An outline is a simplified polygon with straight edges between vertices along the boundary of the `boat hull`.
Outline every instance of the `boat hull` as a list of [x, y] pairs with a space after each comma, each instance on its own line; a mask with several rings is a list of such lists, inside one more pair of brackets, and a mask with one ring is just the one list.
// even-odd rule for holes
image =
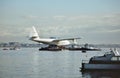
[[67, 50], [74, 51], [84, 51], [82, 52], [87, 51], [101, 51], [101, 49], [96, 49], [84, 48], [70, 48]]
[[63, 49], [57, 48], [40, 48], [39, 51], [61, 51]]
[[81, 69], [82, 71], [89, 70], [120, 70], [120, 64], [94, 64], [82, 63], [82, 68]]

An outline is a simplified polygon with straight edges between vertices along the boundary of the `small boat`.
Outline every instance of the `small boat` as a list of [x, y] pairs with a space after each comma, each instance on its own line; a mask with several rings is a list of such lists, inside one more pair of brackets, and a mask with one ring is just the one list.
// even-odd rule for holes
[[12, 47], [8, 50], [20, 50], [20, 48], [16, 47]]
[[87, 44], [86, 44], [82, 47], [78, 46], [74, 46], [74, 44], [72, 47], [68, 48], [68, 50], [73, 51], [80, 51], [84, 52], [89, 51], [101, 51], [101, 49], [97, 48], [91, 47]]
[[83, 52], [90, 51], [101, 51], [101, 49], [97, 48], [91, 48], [79, 47], [81, 48], [77, 47], [79, 48], [69, 48], [70, 51], [77, 51], [78, 50]]
[[111, 51], [106, 53], [102, 56], [97, 56], [91, 57], [88, 63], [87, 64], [85, 60], [82, 61], [82, 66], [81, 71], [92, 70], [119, 70], [120, 72], [120, 55], [118, 51], [116, 50], [113, 51], [112, 49]]
[[1, 50], [9, 50], [9, 48], [4, 48]]

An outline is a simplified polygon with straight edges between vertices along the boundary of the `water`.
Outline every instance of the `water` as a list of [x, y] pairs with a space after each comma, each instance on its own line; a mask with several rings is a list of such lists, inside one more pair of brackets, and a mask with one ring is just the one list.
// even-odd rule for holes
[[[48, 51], [38, 51], [38, 48], [22, 48], [19, 50], [4, 50], [0, 49], [0, 78], [98, 78], [97, 74], [99, 75], [99, 71], [96, 75], [96, 73], [92, 72], [86, 72], [84, 73], [80, 72], [81, 62], [83, 60], [89, 60], [90, 57], [97, 55], [103, 55], [105, 51], [99, 52], [91, 52], [83, 53], [80, 51], [66, 51], [68, 50], [62, 51], [54, 51], [56, 52]], [[113, 78], [115, 77], [114, 76], [110, 76], [110, 77], [107, 75], [107, 78]], [[120, 77], [120, 76], [116, 76], [115, 78], [118, 78]], [[95, 76], [96, 76], [97, 77], [92, 77]], [[103, 78], [101, 77], [99, 77], [99, 78]], [[105, 76], [104, 78], [106, 78]]]

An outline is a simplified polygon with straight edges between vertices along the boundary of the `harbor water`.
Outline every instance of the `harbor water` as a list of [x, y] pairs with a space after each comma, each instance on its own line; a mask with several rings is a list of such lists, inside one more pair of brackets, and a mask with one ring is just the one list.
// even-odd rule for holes
[[80, 51], [70, 51], [66, 50], [60, 51], [38, 51], [38, 48], [22, 48], [19, 50], [4, 50], [0, 49], [0, 78], [104, 78], [120, 78], [119, 72], [111, 72], [113, 71], [105, 72], [107, 71], [99, 72], [84, 72], [84, 73], [80, 71], [81, 64], [82, 60], [89, 60], [90, 57], [94, 56], [98, 56], [103, 55], [106, 51], [110, 51], [108, 49], [104, 49], [101, 51], [89, 51], [85, 53], [83, 53]]

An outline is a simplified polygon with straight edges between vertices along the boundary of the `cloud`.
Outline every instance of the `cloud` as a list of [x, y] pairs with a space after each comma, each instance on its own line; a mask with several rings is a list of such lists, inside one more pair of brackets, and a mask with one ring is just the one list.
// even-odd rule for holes
[[[74, 35], [74, 34], [79, 33], [89, 33], [87, 32], [92, 33], [106, 33], [111, 32], [109, 33], [114, 33], [118, 32], [119, 34], [119, 30], [117, 29], [120, 29], [119, 24], [120, 26], [120, 13], [117, 13], [113, 14], [109, 14], [93, 15], [85, 15], [71, 16], [59, 15], [51, 17], [48, 18], [52, 20], [48, 20], [46, 19], [47, 24], [46, 22], [45, 25], [43, 24], [40, 29], [42, 29], [44, 32], [49, 32], [54, 35], [55, 34], [62, 35], [60, 36], [67, 34], [65, 35], [69, 35], [70, 33]], [[60, 34], [64, 32], [66, 34]], [[46, 33], [48, 34], [50, 33]]]
[[101, 31], [98, 32], [103, 33], [120, 33], [120, 29], [115, 28], [113, 29], [105, 28], [104, 30], [103, 27]]
[[24, 31], [25, 27], [20, 26], [22, 27], [19, 26], [11, 25], [4, 24], [6, 25], [1, 24], [3, 25], [0, 25], [1, 29], [0, 28], [0, 33], [2, 33], [0, 36], [7, 36], [12, 37], [15, 36], [13, 37], [23, 36], [24, 35]]
[[56, 20], [63, 20], [67, 17], [63, 15], [59, 15], [58, 16], [54, 16], [52, 17]]
[[24, 18], [27, 19], [37, 19], [38, 17], [39, 16], [31, 15], [30, 15], [21, 16]]
[[104, 15], [82, 15], [69, 17], [68, 20], [77, 24], [87, 26], [102, 26], [100, 25], [108, 26], [112, 26], [110, 25], [114, 26], [113, 25], [117, 26], [115, 25], [120, 25], [120, 21], [119, 23], [120, 19], [120, 14], [108, 14]]
[[[30, 19], [29, 23], [30, 21], [32, 25], [34, 23], [40, 25], [42, 25], [40, 24], [47, 26], [52, 26], [50, 25], [55, 26], [53, 25], [59, 26], [57, 25], [66, 26], [72, 26], [76, 27], [81, 26], [81, 28], [86, 28], [84, 27], [88, 28], [86, 27], [90, 28], [89, 27], [106, 26], [116, 26], [120, 25], [120, 13], [117, 13], [113, 14], [109, 14], [93, 15], [74, 15], [70, 16], [66, 15], [61, 15], [47, 16], [43, 16], [29, 15], [23, 16], [27, 19]], [[32, 18], [33, 21], [31, 21]]]
[[11, 36], [12, 34], [12, 33], [4, 31], [0, 31], [0, 33], [2, 33], [0, 36]]
[[33, 19], [37, 20], [42, 19], [47, 19], [49, 18], [45, 16], [33, 15], [27, 14], [29, 15], [23, 15], [22, 18], [27, 19]]
[[108, 14], [94, 15], [85, 15], [71, 16], [63, 16], [65, 17], [60, 16], [64, 19], [60, 19], [63, 20], [65, 20], [61, 22], [61, 20], [60, 23], [58, 21], [59, 26], [64, 27], [66, 31], [67, 30], [71, 30], [70, 31], [74, 30], [75, 32], [75, 30], [80, 32], [81, 31], [85, 32], [88, 31], [95, 33], [98, 32], [98, 33], [103, 32], [110, 32], [112, 33], [119, 32], [120, 26], [119, 28], [120, 24], [120, 13], [116, 13], [112, 14]]
[[0, 32], [1, 34], [2, 32], [1, 37], [5, 36], [14, 37], [18, 38], [16, 37], [21, 36], [21, 37], [25, 36], [28, 36], [31, 30], [33, 25], [36, 27], [39, 33], [40, 37], [49, 37], [53, 36], [58, 37], [82, 37], [80, 36], [91, 37], [88, 35], [93, 35], [94, 38], [95, 34], [97, 36], [100, 34], [107, 36], [108, 33], [113, 33], [115, 34], [110, 36], [114, 36], [117, 32], [117, 34], [120, 33], [120, 13], [115, 13], [117, 14], [110, 14], [92, 15], [61, 15], [45, 16], [29, 15], [24, 16], [25, 21], [23, 20], [22, 20], [23, 22], [15, 24], [16, 25], [3, 23], [1, 22], [0, 26], [1, 26]]

